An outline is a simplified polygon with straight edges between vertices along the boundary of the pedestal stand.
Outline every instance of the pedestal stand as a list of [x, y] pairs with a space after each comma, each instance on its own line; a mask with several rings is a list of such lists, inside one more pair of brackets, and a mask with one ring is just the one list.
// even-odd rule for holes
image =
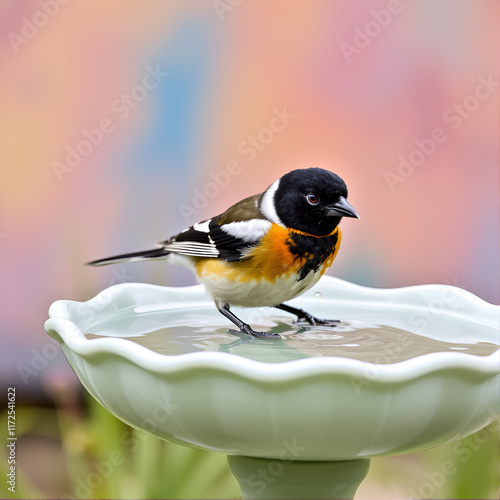
[[352, 499], [357, 489], [368, 472], [370, 460], [366, 459], [332, 462], [296, 461], [278, 460], [237, 456], [227, 456], [230, 469], [240, 485], [243, 499]]

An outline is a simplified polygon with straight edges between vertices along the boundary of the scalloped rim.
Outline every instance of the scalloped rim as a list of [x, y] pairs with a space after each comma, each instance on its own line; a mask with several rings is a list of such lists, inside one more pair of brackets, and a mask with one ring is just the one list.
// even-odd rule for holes
[[[282, 382], [320, 375], [346, 375], [356, 378], [367, 379], [375, 383], [391, 383], [405, 381], [437, 371], [452, 369], [472, 371], [479, 375], [489, 376], [500, 373], [500, 350], [488, 356], [474, 356], [460, 352], [430, 353], [392, 364], [380, 364], [340, 357], [308, 358], [276, 363], [268, 363], [252, 360], [234, 354], [208, 351], [169, 356], [158, 353], [121, 338], [87, 339], [77, 324], [71, 320], [71, 307], [89, 307], [96, 311], [104, 311], [111, 300], [126, 291], [132, 297], [141, 291], [185, 301], [189, 298], [189, 309], [196, 305], [207, 305], [211, 303], [202, 286], [175, 288], [135, 283], [127, 283], [110, 287], [86, 302], [78, 302], [62, 300], [53, 303], [49, 311], [50, 319], [45, 322], [45, 329], [49, 335], [68, 347], [74, 353], [85, 358], [100, 354], [110, 354], [119, 355], [148, 370], [161, 374], [169, 374], [194, 369], [208, 369], [227, 371], [248, 379], [268, 383]], [[466, 305], [474, 309], [477, 319], [451, 309], [442, 312], [482, 323], [498, 329], [499, 307], [486, 302], [467, 291], [447, 285], [426, 285], [389, 289], [376, 289], [353, 284], [331, 277], [323, 277], [316, 289], [321, 287], [330, 293], [355, 295], [358, 302], [361, 297], [372, 302], [382, 302], [387, 305], [388, 299], [414, 296], [417, 289], [420, 296], [425, 292], [431, 298], [452, 290], [456, 297]], [[180, 308], [178, 302], [174, 304], [165, 302], [160, 309]], [[302, 302], [312, 299], [314, 292], [309, 291], [298, 300]], [[404, 307], [412, 307], [413, 303], [405, 303]], [[345, 298], [341, 301], [353, 301]]]

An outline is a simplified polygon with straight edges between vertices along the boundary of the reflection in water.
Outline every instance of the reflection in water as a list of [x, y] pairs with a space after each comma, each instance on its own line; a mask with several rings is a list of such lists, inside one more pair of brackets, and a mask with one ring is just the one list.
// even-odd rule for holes
[[[374, 363], [394, 363], [433, 352], [460, 352], [482, 357], [494, 353], [499, 347], [495, 344], [486, 342], [468, 343], [453, 342], [448, 332], [426, 332], [426, 337], [389, 324], [390, 316], [386, 317], [384, 323], [356, 320], [344, 321], [336, 328], [293, 324], [292, 319], [285, 323], [282, 317], [275, 319], [273, 327], [265, 326], [261, 329], [281, 334], [281, 339], [255, 338], [240, 333], [229, 333], [229, 327], [213, 317], [203, 316], [202, 320], [194, 314], [175, 314], [171, 311], [134, 312], [129, 310], [83, 331], [87, 338], [118, 337], [130, 340], [160, 354], [173, 355], [204, 351], [215, 351], [226, 352], [265, 362], [280, 362], [309, 357], [346, 357]], [[436, 337], [448, 340], [437, 340]], [[254, 325], [258, 330], [260, 325]]]

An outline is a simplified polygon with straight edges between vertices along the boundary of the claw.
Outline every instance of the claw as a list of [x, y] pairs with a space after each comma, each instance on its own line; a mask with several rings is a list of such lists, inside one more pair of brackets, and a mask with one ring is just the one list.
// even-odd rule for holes
[[281, 338], [280, 334], [261, 332], [257, 332], [253, 330], [250, 326], [239, 319], [235, 314], [231, 312], [228, 304], [215, 301], [216, 306], [219, 311], [222, 314], [240, 328], [240, 331], [235, 330], [231, 329], [229, 333], [243, 333], [251, 336], [258, 337], [277, 337]]
[[301, 321], [305, 321], [311, 325], [315, 326], [320, 325], [334, 327], [342, 323], [338, 320], [329, 320], [317, 318], [309, 313], [301, 309], [296, 308], [285, 304], [279, 304], [273, 307], [275, 307], [295, 315], [297, 316], [296, 324]]
[[238, 330], [230, 329], [229, 332], [232, 333], [242, 333], [253, 336], [254, 337], [265, 337], [272, 338], [281, 337], [279, 334], [273, 333], [255, 331], [250, 327], [248, 325], [244, 325], [238, 332]]
[[341, 324], [341, 320], [332, 320], [317, 318], [308, 313], [304, 312], [304, 314], [302, 314], [298, 317], [297, 322], [304, 321], [314, 326], [320, 325], [333, 327], [337, 326]]

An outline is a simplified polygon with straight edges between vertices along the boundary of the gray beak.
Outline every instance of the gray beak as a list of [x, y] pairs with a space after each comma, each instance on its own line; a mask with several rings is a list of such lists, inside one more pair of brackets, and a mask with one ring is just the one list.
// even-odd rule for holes
[[348, 217], [359, 218], [359, 216], [355, 210], [346, 199], [342, 196], [340, 196], [338, 201], [331, 205], [326, 206], [328, 211], [326, 215], [331, 216]]

